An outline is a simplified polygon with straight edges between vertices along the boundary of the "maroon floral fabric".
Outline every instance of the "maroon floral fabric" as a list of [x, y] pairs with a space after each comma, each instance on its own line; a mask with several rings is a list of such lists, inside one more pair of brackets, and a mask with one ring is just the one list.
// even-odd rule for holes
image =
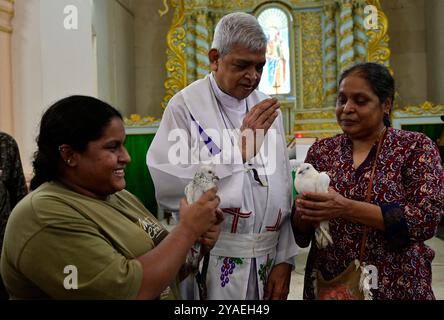
[[[436, 253], [423, 242], [434, 236], [443, 213], [444, 199], [444, 175], [438, 150], [432, 141], [421, 133], [405, 131], [389, 128], [383, 143], [381, 153], [378, 157], [372, 191], [372, 203], [379, 205], [383, 213], [385, 231], [370, 229], [363, 261], [378, 268], [378, 289], [372, 289], [374, 299], [435, 299], [431, 286], [431, 263]], [[347, 198], [361, 201], [365, 200], [367, 188], [376, 151], [376, 142], [363, 164], [355, 170], [353, 166], [352, 147], [351, 141], [344, 133], [334, 137], [320, 140], [311, 147], [305, 161], [310, 163], [319, 171], [326, 171], [331, 179], [330, 186]], [[363, 229], [363, 225], [340, 218], [330, 220], [330, 230], [334, 244], [322, 250], [317, 249], [315, 245], [311, 246], [306, 267], [304, 291], [304, 299], [314, 299], [312, 269], [320, 270], [326, 280], [332, 279], [344, 270], [354, 259], [358, 258]], [[296, 242], [302, 247], [307, 246], [313, 238], [313, 234], [300, 234], [295, 231]]]

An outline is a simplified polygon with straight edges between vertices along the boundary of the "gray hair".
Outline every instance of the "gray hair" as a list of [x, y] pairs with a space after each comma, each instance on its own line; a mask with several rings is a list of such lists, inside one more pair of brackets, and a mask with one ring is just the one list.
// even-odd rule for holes
[[213, 43], [211, 48], [217, 49], [221, 59], [230, 52], [235, 45], [240, 45], [254, 52], [265, 50], [267, 43], [267, 38], [262, 28], [255, 17], [249, 14], [242, 12], [234, 12], [223, 17], [216, 26], [215, 30]]

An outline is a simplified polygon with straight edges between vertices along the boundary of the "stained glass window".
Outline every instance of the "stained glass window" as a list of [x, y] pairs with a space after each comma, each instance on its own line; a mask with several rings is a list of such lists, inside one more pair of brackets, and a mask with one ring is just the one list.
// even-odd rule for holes
[[291, 93], [291, 82], [289, 29], [289, 22], [287, 14], [281, 9], [276, 7], [271, 7], [262, 11], [257, 17], [259, 22], [268, 38], [266, 57], [266, 64], [264, 68], [261, 81], [259, 86], [259, 90], [267, 94], [280, 95]]

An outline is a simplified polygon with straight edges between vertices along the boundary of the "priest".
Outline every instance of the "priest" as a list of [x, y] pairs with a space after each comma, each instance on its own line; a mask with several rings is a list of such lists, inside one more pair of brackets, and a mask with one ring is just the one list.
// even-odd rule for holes
[[[220, 237], [211, 253], [207, 277], [208, 299], [234, 299], [239, 300], [286, 299], [289, 292], [290, 278], [297, 250], [290, 224], [291, 192], [291, 174], [279, 102], [256, 90], [259, 84], [266, 59], [267, 38], [255, 17], [245, 13], [238, 12], [224, 16], [216, 26], [213, 42], [208, 54], [212, 72], [203, 79], [195, 81], [172, 98], [165, 111], [157, 133], [147, 154], [147, 163], [154, 182], [158, 203], [165, 209], [177, 211], [186, 186], [202, 164], [213, 164], [219, 180], [218, 184], [220, 207], [225, 214]], [[183, 292], [183, 298], [190, 298], [190, 293]], [[198, 296], [194, 289], [194, 298]]]

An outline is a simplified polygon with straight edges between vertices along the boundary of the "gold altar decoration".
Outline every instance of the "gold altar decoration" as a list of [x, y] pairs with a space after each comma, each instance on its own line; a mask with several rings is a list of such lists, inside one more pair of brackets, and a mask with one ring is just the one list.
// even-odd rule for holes
[[302, 113], [298, 113], [296, 116], [296, 120], [304, 120], [323, 119], [331, 119], [335, 117], [335, 112], [333, 111], [320, 111], [316, 112], [312, 112]]
[[435, 104], [431, 102], [427, 101], [425, 101], [425, 102], [419, 105], [408, 105], [402, 108], [395, 109], [394, 111], [394, 115], [399, 117], [406, 116], [427, 116], [434, 115], [439, 116], [444, 115], [444, 104]]
[[14, 4], [15, 0], [3, 0], [1, 1], [0, 2], [0, 32], [11, 33], [12, 33], [13, 27], [12, 29], [11, 21], [14, 15]]
[[158, 12], [160, 16], [161, 17], [168, 13], [169, 12], [169, 8], [167, 0], [163, 0], [163, 3], [164, 9], [159, 9]]
[[128, 117], [130, 118], [124, 117], [124, 122], [125, 126], [130, 127], [143, 126], [152, 125], [156, 124], [160, 122], [160, 119], [157, 119], [153, 117], [149, 116], [142, 117], [141, 115], [137, 114], [132, 114]]
[[185, 47], [185, 36], [186, 38], [185, 30], [183, 26], [185, 9], [183, 0], [170, 0], [172, 8], [174, 8], [174, 14], [172, 24], [167, 36], [167, 57], [166, 68], [168, 75], [168, 77], [164, 84], [165, 90], [165, 94], [162, 103], [162, 108], [165, 108], [168, 102], [174, 95], [176, 93], [186, 86], [186, 64], [184, 51]]
[[390, 55], [389, 42], [388, 29], [389, 25], [388, 20], [382, 9], [380, 4], [380, 0], [367, 0], [367, 4], [375, 6], [378, 10], [378, 30], [373, 30], [371, 29], [367, 31], [367, 36], [369, 37], [368, 50], [368, 54], [367, 61], [375, 62], [379, 62], [389, 67], [389, 61]]
[[302, 53], [303, 58], [302, 61], [303, 98], [303, 104], [304, 108], [309, 109], [315, 108], [321, 106], [323, 103], [323, 84], [321, 75], [322, 73], [322, 37], [321, 12], [303, 12], [300, 17], [302, 33], [301, 35]]
[[[319, 108], [312, 111], [304, 105], [303, 109], [297, 111], [295, 117], [295, 123], [292, 134], [299, 134], [321, 138], [331, 136], [341, 132], [340, 126], [336, 122], [336, 118], [333, 104], [329, 107]], [[381, 7], [380, 0], [366, 0], [366, 4], [375, 6], [378, 10], [378, 28], [374, 30], [371, 29], [366, 31], [368, 39], [367, 50], [367, 61], [378, 62], [389, 67], [389, 61], [390, 55], [388, 29], [388, 20]], [[329, 103], [334, 102], [332, 93], [336, 93], [336, 86], [325, 93]], [[332, 13], [328, 9], [326, 5], [326, 18], [331, 17]], [[346, 68], [349, 61], [340, 67]], [[345, 5], [349, 5], [349, 3], [346, 2]], [[332, 64], [331, 60], [329, 63]]]

